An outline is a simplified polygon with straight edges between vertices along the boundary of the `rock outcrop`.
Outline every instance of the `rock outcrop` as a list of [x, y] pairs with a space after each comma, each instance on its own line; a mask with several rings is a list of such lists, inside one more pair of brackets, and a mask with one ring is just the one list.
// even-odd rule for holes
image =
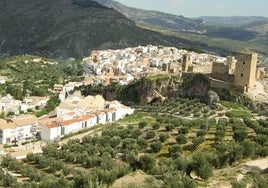
[[179, 95], [178, 94], [178, 89], [181, 84], [181, 79], [179, 75], [174, 76], [168, 75], [162, 75], [158, 78], [152, 79], [148, 78], [144, 78], [136, 81], [126, 86], [119, 86], [115, 84], [105, 87], [104, 86], [100, 87], [94, 87], [88, 86], [84, 88], [81, 88], [83, 95], [94, 94], [102, 94], [106, 100], [116, 100], [114, 99], [120, 100], [126, 104], [138, 104], [143, 105], [154, 102], [159, 101], [163, 101], [167, 98]]

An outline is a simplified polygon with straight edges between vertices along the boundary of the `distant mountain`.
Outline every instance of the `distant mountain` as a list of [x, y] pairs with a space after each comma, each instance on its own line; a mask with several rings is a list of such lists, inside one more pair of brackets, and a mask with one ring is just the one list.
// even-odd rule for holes
[[40, 55], [44, 55], [49, 57], [60, 58], [73, 57], [80, 58], [89, 55], [91, 50], [104, 49], [115, 49], [147, 44], [173, 46], [178, 47], [185, 47], [188, 49], [201, 49], [205, 51], [215, 52], [222, 55], [230, 54], [230, 50], [211, 46], [201, 42], [191, 41], [187, 39], [183, 39], [178, 36], [167, 36], [163, 34], [146, 29], [141, 28], [136, 26], [135, 22], [127, 18], [122, 14], [115, 10], [104, 6], [90, 0], [0, 0], [0, 57], [25, 54]]
[[264, 21], [258, 21], [252, 22], [248, 24], [243, 25], [242, 27], [247, 30], [256, 32], [257, 33], [261, 35], [268, 35], [268, 20]]
[[201, 19], [207, 22], [207, 23], [219, 25], [224, 26], [230, 26], [239, 27], [253, 22], [268, 21], [268, 18], [259, 16], [239, 16], [223, 17], [205, 16], [201, 17], [198, 17]]
[[141, 45], [145, 45], [149, 43], [153, 44], [179, 46], [190, 46], [196, 44], [174, 37], [167, 37], [161, 34], [140, 28], [135, 25], [135, 22], [128, 19], [123, 15], [113, 9], [108, 8], [89, 0], [0, 0], [0, 56], [6, 56], [24, 54], [30, 54], [45, 55], [51, 57], [82, 57], [88, 55], [91, 50], [96, 49], [119, 48]]
[[110, 0], [94, 0], [104, 6], [115, 9], [123, 14], [128, 18], [134, 21], [139, 25], [150, 30], [159, 31], [166, 34], [182, 38], [192, 42], [193, 46], [201, 48], [207, 51], [211, 49], [223, 55], [229, 52], [245, 51], [246, 52], [257, 52], [266, 56], [268, 53], [268, 38], [266, 22], [268, 18], [255, 16], [249, 17], [238, 16], [234, 17], [201, 17], [194, 19], [184, 17], [160, 12], [139, 9], [126, 6], [116, 1]]
[[232, 40], [245, 41], [253, 39], [256, 35], [254, 31], [244, 29], [240, 28], [236, 28], [226, 22], [227, 25], [220, 23], [227, 19], [229, 23], [232, 23], [232, 20], [240, 20], [244, 18], [244, 23], [249, 23], [254, 20], [260, 20], [264, 17], [250, 17], [249, 20], [251, 21], [247, 21], [247, 17], [231, 17], [229, 19], [224, 17], [204, 17], [193, 19], [175, 15], [160, 12], [156, 11], [152, 11], [134, 8], [129, 7], [122, 4], [116, 1], [110, 0], [93, 0], [105, 6], [114, 9], [124, 14], [128, 18], [134, 21], [138, 24], [145, 25], [148, 27], [158, 27], [161, 29], [171, 30], [177, 32], [184, 32], [189, 33], [200, 34], [211, 37], [227, 38]]
[[139, 24], [143, 24], [155, 26], [174, 30], [179, 31], [185, 31], [198, 32], [202, 31], [202, 27], [204, 22], [202, 19], [193, 19], [187, 18], [183, 16], [179, 16], [171, 14], [169, 14], [157, 11], [152, 11], [135, 8], [129, 7], [122, 4], [116, 1], [110, 0], [93, 0], [104, 6], [115, 9], [123, 14], [128, 18], [134, 21]]

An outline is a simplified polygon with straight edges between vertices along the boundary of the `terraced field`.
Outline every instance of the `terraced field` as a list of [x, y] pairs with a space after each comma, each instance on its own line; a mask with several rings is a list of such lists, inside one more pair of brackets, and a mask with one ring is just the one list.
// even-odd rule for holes
[[[234, 105], [224, 102], [209, 107], [196, 100], [174, 98], [165, 102], [146, 106], [138, 109], [135, 113], [116, 123], [99, 126], [96, 132], [91, 131], [81, 139], [77, 138], [68, 138], [67, 142], [61, 144], [55, 143], [47, 144], [43, 149], [43, 154], [29, 154], [25, 160], [19, 161], [9, 158], [2, 158], [0, 174], [1, 179], [0, 185], [5, 187], [114, 187], [213, 187], [216, 181], [215, 176], [220, 172], [235, 175], [222, 177], [222, 181], [234, 186], [251, 184], [267, 186], [267, 175], [259, 170], [250, 173], [237, 180], [237, 171], [234, 167], [248, 160], [266, 157], [268, 153], [268, 119], [255, 120], [253, 114], [245, 107]], [[233, 114], [228, 116], [227, 112], [234, 112], [238, 110], [243, 112], [233, 118]], [[200, 112], [198, 116], [193, 114]], [[188, 113], [181, 113], [183, 111]]]

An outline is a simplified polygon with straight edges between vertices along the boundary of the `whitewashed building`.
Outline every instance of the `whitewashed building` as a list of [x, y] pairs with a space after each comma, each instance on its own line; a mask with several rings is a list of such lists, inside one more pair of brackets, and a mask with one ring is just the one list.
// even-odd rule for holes
[[63, 136], [68, 134], [74, 132], [78, 131], [84, 128], [88, 128], [93, 126], [97, 124], [97, 119], [95, 115], [91, 114], [87, 115], [85, 115], [81, 117], [76, 117], [72, 119], [64, 121], [62, 121], [58, 118], [50, 119], [52, 120], [45, 122], [47, 123], [42, 122], [40, 123], [41, 127], [41, 139], [44, 140], [48, 141], [51, 140], [56, 140]]
[[5, 144], [10, 143], [13, 141], [19, 141], [32, 138], [35, 137], [35, 136], [37, 132], [37, 119], [35, 116], [31, 115], [26, 115], [17, 118], [8, 120], [0, 119], [0, 144]]

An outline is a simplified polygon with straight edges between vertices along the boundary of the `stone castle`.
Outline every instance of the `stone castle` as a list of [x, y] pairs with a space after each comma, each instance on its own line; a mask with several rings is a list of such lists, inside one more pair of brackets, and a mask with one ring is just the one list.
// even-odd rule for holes
[[[266, 73], [264, 67], [257, 67], [257, 60], [258, 54], [256, 53], [249, 54], [243, 53], [238, 53], [236, 60], [234, 57], [228, 56], [226, 62], [213, 62], [211, 71], [209, 75], [211, 87], [220, 88], [230, 88], [240, 92], [246, 92], [250, 89], [253, 89], [255, 86], [255, 80], [263, 81]], [[190, 54], [185, 54], [182, 64], [182, 72], [194, 72], [191, 63]]]

